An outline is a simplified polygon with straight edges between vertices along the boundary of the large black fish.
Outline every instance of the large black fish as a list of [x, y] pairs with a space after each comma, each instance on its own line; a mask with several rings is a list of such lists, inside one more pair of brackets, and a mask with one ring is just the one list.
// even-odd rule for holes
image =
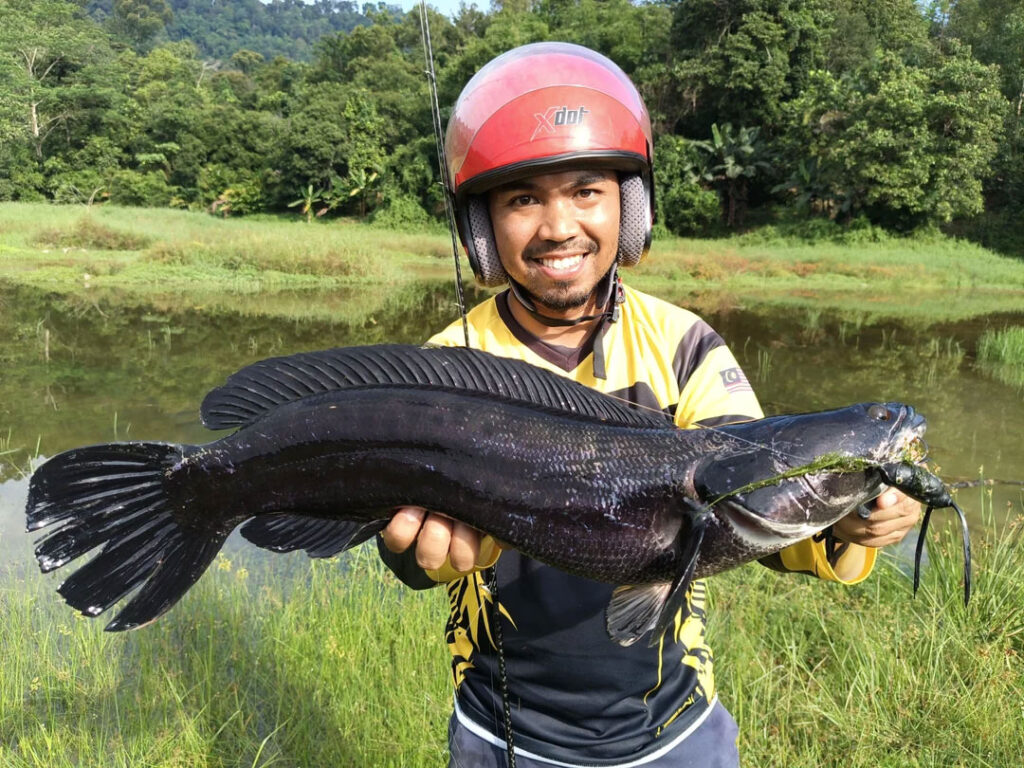
[[143, 442], [113, 443], [70, 450], [45, 462], [32, 476], [27, 509], [28, 530], [58, 525], [37, 544], [36, 555], [42, 571], [51, 571], [101, 545], [103, 549], [58, 588], [68, 603], [87, 615], [95, 616], [139, 588], [106, 629], [127, 630], [152, 621], [168, 609], [195, 583], [239, 522], [247, 540], [278, 552], [302, 548], [313, 557], [331, 556], [375, 535], [399, 505], [419, 505], [451, 515], [544, 562], [592, 579], [621, 585], [608, 609], [609, 634], [624, 645], [665, 626], [680, 606], [689, 581], [762, 557], [825, 528], [879, 493], [884, 483], [899, 482], [920, 498], [934, 502], [941, 484], [918, 466], [926, 421], [910, 407], [897, 404], [863, 404], [828, 412], [772, 418], [710, 430], [678, 430], [662, 414], [644, 412], [539, 368], [472, 350], [381, 346], [344, 348], [268, 360], [246, 367], [208, 395], [201, 409], [204, 425], [240, 430], [203, 446]]

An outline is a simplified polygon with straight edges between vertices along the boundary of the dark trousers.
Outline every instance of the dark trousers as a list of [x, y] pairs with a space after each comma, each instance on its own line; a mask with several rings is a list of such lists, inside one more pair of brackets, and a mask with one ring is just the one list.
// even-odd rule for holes
[[[720, 702], [716, 702], [711, 712], [698, 728], [669, 752], [647, 762], [635, 762], [637, 768], [739, 768], [739, 758], [736, 743], [738, 728], [732, 716]], [[453, 714], [449, 726], [450, 768], [507, 768], [505, 745], [493, 745], [466, 729]], [[562, 764], [527, 758], [516, 752], [516, 768], [551, 768]], [[634, 760], [625, 757], [620, 765], [634, 765]], [[592, 765], [581, 759], [580, 766]]]

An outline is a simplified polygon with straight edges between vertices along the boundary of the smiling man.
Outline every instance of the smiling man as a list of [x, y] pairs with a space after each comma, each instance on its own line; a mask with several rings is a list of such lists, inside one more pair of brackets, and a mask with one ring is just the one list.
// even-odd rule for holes
[[[541, 366], [640, 407], [661, 411], [681, 428], [710, 427], [762, 416], [752, 389], [722, 338], [695, 314], [622, 285], [617, 268], [636, 264], [648, 250], [653, 216], [650, 120], [641, 98], [625, 74], [607, 58], [580, 46], [543, 42], [515, 49], [490, 62], [467, 84], [453, 109], [446, 144], [461, 237], [479, 283], [508, 288], [469, 312], [470, 346]], [[641, 643], [624, 648], [608, 638], [603, 615], [614, 587], [567, 574], [500, 547], [464, 524], [420, 508], [400, 509], [382, 535], [381, 556], [406, 584], [420, 588], [446, 582], [451, 610], [446, 629], [456, 695], [449, 733], [452, 766], [488, 768], [507, 764], [503, 686], [506, 690], [518, 767], [585, 766], [731, 768], [737, 767], [736, 724], [716, 696], [712, 653], [705, 640], [705, 582], [695, 582], [672, 630], [652, 649]], [[796, 544], [764, 564], [851, 584], [869, 576], [877, 547], [899, 541], [919, 518], [919, 504], [894, 491], [885, 492], [867, 522], [855, 514], [839, 522], [828, 535]], [[430, 339], [433, 344], [462, 345], [461, 321]], [[502, 683], [494, 620], [500, 614], [506, 682]], [[482, 571], [493, 566], [498, 607]]]

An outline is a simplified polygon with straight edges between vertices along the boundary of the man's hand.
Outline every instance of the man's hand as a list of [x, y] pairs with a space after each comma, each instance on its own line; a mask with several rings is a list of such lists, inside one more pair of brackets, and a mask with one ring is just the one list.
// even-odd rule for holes
[[403, 552], [415, 543], [417, 564], [426, 570], [435, 570], [441, 567], [447, 559], [455, 570], [461, 573], [468, 573], [475, 567], [480, 550], [480, 533], [470, 526], [442, 515], [417, 507], [403, 507], [397, 511], [388, 525], [381, 533], [385, 546], [393, 552]]
[[851, 513], [834, 524], [833, 529], [834, 535], [840, 540], [869, 547], [877, 548], [900, 542], [919, 520], [921, 513], [921, 504], [896, 488], [887, 488], [875, 501], [869, 519], [864, 519], [856, 512]]

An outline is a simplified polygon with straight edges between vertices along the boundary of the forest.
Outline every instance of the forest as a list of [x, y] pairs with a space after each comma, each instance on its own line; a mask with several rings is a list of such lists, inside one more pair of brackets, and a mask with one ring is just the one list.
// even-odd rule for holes
[[[429, 12], [442, 120], [465, 82], [489, 59], [514, 46], [540, 40], [565, 40], [595, 48], [615, 60], [638, 85], [652, 114], [659, 227], [681, 235], [721, 234], [771, 223], [814, 234], [838, 228], [878, 227], [897, 232], [942, 229], [1008, 252], [1024, 251], [1024, 5], [1018, 0], [660, 0], [496, 0], [488, 10], [463, 5], [453, 17]], [[418, 15], [381, 2], [360, 7], [347, 1], [251, 0], [0, 0], [0, 200], [190, 208], [226, 217], [262, 213], [369, 219], [397, 227], [429, 226], [443, 215]]]

